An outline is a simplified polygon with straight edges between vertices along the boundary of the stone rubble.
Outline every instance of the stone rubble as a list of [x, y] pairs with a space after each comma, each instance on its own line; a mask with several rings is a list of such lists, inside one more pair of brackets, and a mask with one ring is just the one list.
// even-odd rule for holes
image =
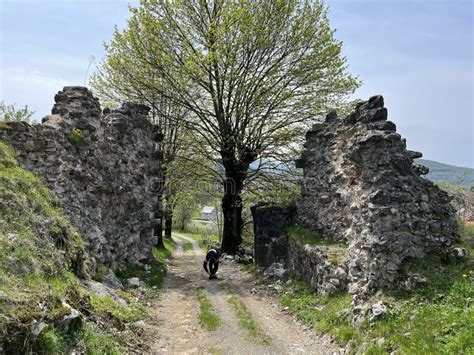
[[157, 243], [153, 229], [160, 224], [162, 176], [161, 164], [162, 154], [157, 144], [164, 138], [158, 127], [147, 119], [149, 108], [143, 105], [126, 103], [116, 110], [105, 109], [103, 114], [98, 99], [85, 87], [67, 86], [56, 95], [52, 114], [43, 118], [42, 124], [32, 125], [22, 122], [10, 122], [0, 128], [0, 138], [12, 147], [20, 164], [42, 178], [47, 186], [57, 195], [66, 214], [74, 227], [78, 229], [84, 240], [90, 262], [90, 273], [94, 273], [97, 261], [115, 269], [127, 263], [146, 263], [152, 258], [151, 247]]

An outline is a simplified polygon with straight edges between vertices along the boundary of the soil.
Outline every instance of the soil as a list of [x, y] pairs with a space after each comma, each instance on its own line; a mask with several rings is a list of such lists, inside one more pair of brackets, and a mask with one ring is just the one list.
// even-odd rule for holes
[[[169, 265], [161, 296], [149, 309], [149, 315], [144, 324], [144, 336], [150, 344], [150, 353], [183, 354], [296, 354], [302, 353], [321, 354], [330, 354], [339, 353], [341, 349], [327, 336], [318, 335], [314, 331], [303, 326], [283, 311], [275, 299], [270, 294], [260, 291], [253, 295], [251, 291], [256, 283], [253, 275], [245, 271], [231, 260], [223, 260], [220, 265], [217, 279], [211, 281], [201, 266], [205, 255], [196, 241], [179, 234], [172, 234], [177, 246]], [[262, 332], [262, 339], [252, 339], [241, 329], [233, 307], [227, 300], [233, 293], [239, 296]], [[203, 287], [212, 303], [214, 312], [221, 318], [221, 325], [214, 331], [203, 330], [199, 320], [199, 305], [197, 299], [197, 291], [198, 287]], [[193, 252], [184, 253], [182, 246], [185, 241], [193, 243]]]

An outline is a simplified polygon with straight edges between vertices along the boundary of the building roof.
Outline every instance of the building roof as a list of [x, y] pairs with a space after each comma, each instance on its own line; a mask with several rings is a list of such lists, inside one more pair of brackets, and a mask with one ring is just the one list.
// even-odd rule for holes
[[215, 209], [215, 207], [213, 206], [204, 206], [201, 211], [201, 213], [213, 213]]

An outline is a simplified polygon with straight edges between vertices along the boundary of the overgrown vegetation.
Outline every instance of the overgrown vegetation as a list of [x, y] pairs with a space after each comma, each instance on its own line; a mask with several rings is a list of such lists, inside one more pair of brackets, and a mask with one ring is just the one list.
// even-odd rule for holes
[[264, 344], [268, 342], [263, 333], [255, 321], [252, 317], [252, 314], [248, 310], [238, 295], [233, 294], [227, 301], [232, 305], [234, 309], [239, 323], [239, 327], [245, 331], [246, 331], [249, 340], [259, 343], [263, 343]]
[[218, 315], [214, 312], [212, 308], [212, 304], [206, 294], [206, 291], [202, 287], [197, 289], [197, 296], [200, 307], [200, 311], [199, 316], [200, 322], [203, 328], [209, 331], [216, 330], [220, 325], [221, 321]]
[[[411, 265], [411, 269], [420, 273], [427, 279], [427, 284], [412, 291], [391, 292], [374, 296], [374, 301], [381, 298], [389, 307], [390, 313], [380, 320], [368, 321], [357, 327], [352, 326], [350, 317], [351, 295], [340, 294], [327, 297], [318, 295], [306, 284], [294, 280], [284, 286], [284, 291], [278, 296], [284, 307], [297, 316], [300, 320], [321, 332], [328, 332], [343, 344], [352, 341], [354, 351], [363, 345], [367, 354], [384, 354], [396, 350], [406, 354], [432, 354], [436, 353], [465, 354], [474, 352], [474, 304], [474, 259], [472, 255], [467, 261], [444, 264], [441, 260], [425, 259]], [[471, 250], [474, 242], [474, 227], [467, 226], [463, 246]]]
[[81, 129], [77, 128], [73, 128], [75, 129], [72, 129], [69, 135], [69, 139], [70, 143], [76, 147], [79, 147], [83, 145], [84, 143], [84, 137], [82, 132]]
[[20, 109], [17, 109], [14, 104], [12, 105], [5, 104], [4, 101], [0, 101], [0, 122], [17, 122], [22, 121], [30, 123], [34, 122], [32, 118], [35, 112], [28, 109], [27, 105]]
[[[87, 278], [88, 262], [83, 256], [83, 243], [81, 237], [71, 226], [59, 206], [59, 202], [35, 175], [19, 168], [9, 147], [0, 141], [0, 349], [8, 353], [68, 353], [72, 347], [88, 354], [105, 353], [112, 354], [120, 351], [119, 340], [99, 329], [115, 325], [121, 330], [125, 323], [140, 319], [145, 315], [144, 310], [131, 294], [122, 290], [120, 296], [127, 301], [121, 304], [108, 297], [98, 296], [86, 290], [80, 282], [80, 278]], [[65, 321], [64, 317], [71, 313], [71, 307], [82, 315], [73, 321]], [[40, 326], [40, 331], [33, 333], [31, 325], [35, 323]], [[160, 257], [165, 252], [157, 252]], [[94, 325], [98, 321], [101, 326]]]

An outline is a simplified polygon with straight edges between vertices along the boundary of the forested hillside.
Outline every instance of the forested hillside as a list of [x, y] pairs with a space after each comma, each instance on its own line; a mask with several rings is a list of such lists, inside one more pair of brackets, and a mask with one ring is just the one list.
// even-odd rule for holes
[[417, 162], [422, 165], [428, 167], [430, 171], [427, 176], [431, 181], [438, 183], [442, 182], [446, 182], [451, 184], [465, 186], [467, 187], [474, 186], [474, 169], [471, 168], [459, 167], [430, 160], [418, 159]]

